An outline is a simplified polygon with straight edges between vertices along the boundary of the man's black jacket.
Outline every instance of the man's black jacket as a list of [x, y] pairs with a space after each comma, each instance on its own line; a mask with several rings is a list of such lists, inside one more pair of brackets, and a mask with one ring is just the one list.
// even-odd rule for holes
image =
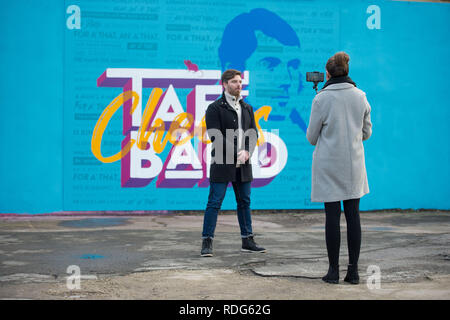
[[[209, 105], [206, 111], [205, 117], [208, 134], [213, 144], [211, 155], [212, 162], [210, 168], [210, 182], [232, 182], [236, 181], [236, 168], [238, 148], [238, 119], [237, 112], [227, 103], [224, 93], [220, 98]], [[254, 116], [253, 107], [242, 100], [240, 100], [241, 109], [242, 113], [241, 117], [242, 129], [244, 133], [243, 144], [243, 148], [249, 152], [250, 157], [245, 164], [241, 164], [241, 182], [253, 181], [252, 166], [249, 161], [256, 146], [256, 142], [258, 135]], [[227, 129], [229, 130], [227, 137]], [[221, 133], [221, 137], [217, 136]]]

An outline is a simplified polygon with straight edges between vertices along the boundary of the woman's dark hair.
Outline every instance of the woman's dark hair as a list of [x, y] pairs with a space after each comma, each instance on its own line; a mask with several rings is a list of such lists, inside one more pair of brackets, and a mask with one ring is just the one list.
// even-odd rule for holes
[[350, 59], [348, 54], [342, 51], [337, 53], [328, 60], [326, 65], [326, 69], [332, 78], [333, 77], [347, 76], [349, 72], [349, 67], [348, 63]]

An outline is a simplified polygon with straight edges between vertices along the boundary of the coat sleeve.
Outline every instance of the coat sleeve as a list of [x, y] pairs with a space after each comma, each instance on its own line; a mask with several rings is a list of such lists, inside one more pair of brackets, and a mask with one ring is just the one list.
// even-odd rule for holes
[[[205, 114], [205, 119], [207, 130], [216, 129], [214, 130], [219, 130], [221, 129], [219, 112], [213, 104], [212, 104], [208, 106], [208, 107]], [[214, 136], [211, 137], [212, 142], [214, 142]]]
[[362, 139], [363, 141], [369, 139], [372, 133], [372, 126], [370, 114], [371, 110], [371, 107], [365, 95], [364, 96], [365, 111], [364, 115], [363, 124], [363, 130], [362, 128], [363, 133], [363, 137]]
[[221, 129], [220, 120], [220, 115], [215, 105], [214, 104], [210, 104], [207, 109], [205, 115], [205, 119], [207, 131], [209, 137], [212, 143], [212, 149], [211, 151], [212, 163], [224, 164], [224, 156], [223, 158], [225, 148], [223, 139], [223, 135], [220, 130]]
[[319, 136], [322, 128], [323, 122], [323, 117], [321, 113], [320, 106], [318, 102], [316, 97], [313, 101], [311, 109], [311, 113], [309, 123], [306, 134], [307, 138], [311, 145], [316, 145]]

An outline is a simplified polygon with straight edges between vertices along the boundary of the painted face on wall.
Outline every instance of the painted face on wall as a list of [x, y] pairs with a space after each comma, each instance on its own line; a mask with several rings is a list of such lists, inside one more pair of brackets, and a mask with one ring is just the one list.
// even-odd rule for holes
[[275, 39], [267, 36], [262, 33], [257, 33], [258, 42], [258, 46], [254, 53], [246, 60], [246, 68], [250, 73], [250, 98], [253, 103], [259, 106], [264, 105], [268, 105], [272, 107], [271, 117], [275, 120], [283, 120], [288, 116], [292, 109], [289, 105], [292, 96], [298, 95], [303, 87], [300, 71], [299, 47], [285, 46], [281, 44]]

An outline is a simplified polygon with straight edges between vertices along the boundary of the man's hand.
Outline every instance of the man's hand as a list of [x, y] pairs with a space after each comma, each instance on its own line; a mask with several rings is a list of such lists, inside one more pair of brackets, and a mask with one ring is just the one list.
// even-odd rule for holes
[[238, 163], [244, 163], [248, 160], [250, 155], [249, 156], [249, 152], [246, 150], [243, 150], [239, 151], [237, 155], [238, 155], [237, 159]]

